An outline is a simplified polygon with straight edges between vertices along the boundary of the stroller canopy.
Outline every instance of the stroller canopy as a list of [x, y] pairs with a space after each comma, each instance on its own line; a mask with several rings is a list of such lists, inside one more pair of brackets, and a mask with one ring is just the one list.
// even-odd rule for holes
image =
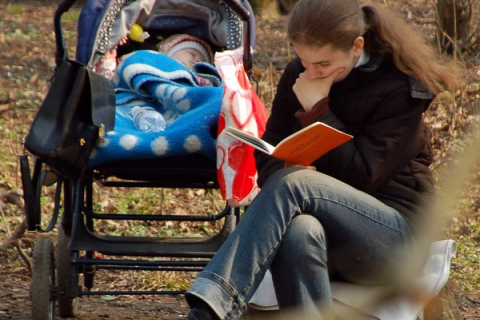
[[[78, 38], [76, 54], [76, 60], [89, 66], [94, 65], [100, 57], [115, 47], [121, 39], [127, 36], [133, 24], [137, 23], [152, 35], [166, 37], [173, 34], [186, 33], [208, 41], [216, 51], [226, 49], [235, 49], [242, 46], [243, 33], [242, 22], [236, 13], [221, 0], [106, 0], [90, 0], [83, 6], [78, 23]], [[250, 12], [249, 21], [249, 29], [247, 33], [250, 38], [250, 46], [254, 47], [255, 32], [254, 17], [250, 5], [246, 0], [242, 0], [241, 4]]]

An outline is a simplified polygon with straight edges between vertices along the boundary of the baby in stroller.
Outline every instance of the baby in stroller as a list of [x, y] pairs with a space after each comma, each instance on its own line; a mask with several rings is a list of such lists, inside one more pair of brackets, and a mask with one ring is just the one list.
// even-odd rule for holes
[[[115, 130], [106, 134], [106, 137], [98, 141], [92, 154], [89, 164], [96, 165], [120, 156], [124, 158], [165, 156], [199, 152], [213, 158], [215, 145], [213, 132], [219, 114], [223, 89], [223, 80], [214, 66], [214, 53], [211, 46], [207, 41], [186, 32], [174, 33], [166, 36], [149, 34], [141, 29], [142, 37], [138, 37], [138, 31], [133, 35], [133, 29], [141, 28], [138, 24], [134, 24], [127, 36], [120, 39], [117, 46], [98, 61], [95, 68], [97, 72], [112, 80], [116, 94], [116, 121]], [[155, 113], [155, 118], [160, 118], [161, 128], [153, 133], [138, 132], [142, 126], [135, 123], [135, 109], [148, 108], [150, 113]], [[201, 118], [199, 127], [195, 130], [186, 128], [187, 121]], [[185, 131], [195, 138], [191, 141], [184, 141]], [[158, 136], [158, 131], [162, 131], [163, 137]]]
[[214, 56], [210, 45], [205, 41], [196, 37], [186, 34], [175, 34], [163, 40], [157, 44], [158, 50], [172, 58], [177, 60], [183, 64], [188, 68], [192, 70], [195, 63], [200, 62], [206, 62], [212, 64]]
[[[209, 44], [203, 40], [188, 34], [177, 34], [169, 37], [156, 44], [159, 52], [163, 53], [181, 63], [190, 70], [194, 71], [196, 70], [195, 65], [202, 62], [213, 64], [214, 54]], [[215, 85], [212, 80], [197, 74], [197, 80], [200, 86], [208, 86]]]
[[[150, 36], [148, 33], [143, 31], [139, 25], [135, 24], [129, 35], [120, 40], [118, 49], [113, 49], [108, 53], [97, 63], [96, 68], [97, 73], [101, 74], [110, 79], [112, 79], [119, 60], [132, 51], [143, 50], [151, 50], [158, 51], [176, 60], [181, 63], [193, 72], [195, 63], [204, 62], [213, 65], [214, 53], [210, 45], [206, 41], [192, 35], [184, 33], [172, 35], [164, 39], [160, 39], [158, 43], [152, 44], [145, 42]], [[201, 86], [209, 86], [213, 85], [212, 81], [197, 74], [197, 80]], [[140, 43], [140, 45], [131, 44], [132, 42]], [[140, 28], [140, 31], [133, 31]], [[137, 34], [141, 32], [140, 36]]]

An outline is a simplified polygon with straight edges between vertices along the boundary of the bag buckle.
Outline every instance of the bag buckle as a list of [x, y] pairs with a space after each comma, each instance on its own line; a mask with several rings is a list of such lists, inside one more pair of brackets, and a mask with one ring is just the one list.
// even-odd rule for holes
[[100, 124], [99, 129], [99, 138], [103, 139], [105, 130], [105, 126], [102, 122], [102, 124]]

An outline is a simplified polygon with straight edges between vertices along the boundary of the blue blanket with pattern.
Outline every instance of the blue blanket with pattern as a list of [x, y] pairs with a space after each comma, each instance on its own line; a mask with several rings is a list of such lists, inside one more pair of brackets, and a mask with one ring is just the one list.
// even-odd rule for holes
[[[200, 153], [215, 160], [215, 148], [216, 128], [219, 117], [223, 92], [223, 84], [220, 76], [214, 67], [207, 63], [196, 63], [192, 72], [180, 63], [165, 55], [154, 51], [142, 50], [128, 55], [117, 67], [113, 80], [116, 96], [116, 114], [114, 130], [106, 133], [104, 137], [97, 140], [88, 163], [89, 168], [111, 161], [133, 159], [145, 159], [157, 157], [183, 155], [193, 153]], [[154, 108], [164, 116], [167, 126], [164, 131], [156, 132], [143, 132], [136, 129], [130, 110], [135, 106], [149, 106]], [[212, 82], [213, 86], [199, 86], [197, 75]]]

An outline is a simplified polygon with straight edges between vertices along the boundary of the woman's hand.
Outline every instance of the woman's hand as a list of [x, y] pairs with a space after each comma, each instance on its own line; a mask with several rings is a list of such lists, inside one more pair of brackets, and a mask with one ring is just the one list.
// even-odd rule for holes
[[300, 74], [292, 88], [298, 99], [301, 104], [306, 112], [309, 112], [316, 103], [322, 99], [328, 96], [331, 87], [335, 80], [345, 69], [341, 68], [333, 72], [326, 77], [313, 79], [309, 79], [306, 71]]

